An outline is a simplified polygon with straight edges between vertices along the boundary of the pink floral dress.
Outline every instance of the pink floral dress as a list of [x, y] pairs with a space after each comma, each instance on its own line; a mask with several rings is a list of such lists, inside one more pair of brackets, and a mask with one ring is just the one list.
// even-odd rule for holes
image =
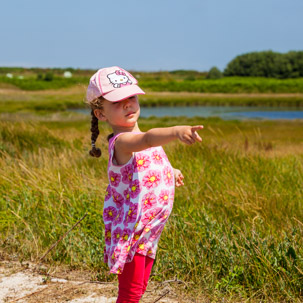
[[103, 213], [103, 218], [105, 226], [105, 237], [104, 262], [108, 264], [111, 273], [120, 274], [123, 270], [125, 262], [131, 262], [136, 252], [143, 255], [155, 258], [158, 243], [161, 233], [168, 218], [172, 210], [173, 205], [175, 184], [173, 169], [162, 147], [155, 147], [134, 153], [129, 161], [123, 165], [116, 165], [113, 158], [115, 141], [121, 133], [111, 138], [109, 142], [109, 155], [108, 172], [109, 184], [107, 188], [104, 204]]

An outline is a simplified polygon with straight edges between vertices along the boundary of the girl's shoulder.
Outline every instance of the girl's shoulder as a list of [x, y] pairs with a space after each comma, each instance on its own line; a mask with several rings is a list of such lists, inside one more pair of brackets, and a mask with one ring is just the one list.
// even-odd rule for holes
[[[109, 154], [110, 152], [113, 148], [114, 148], [115, 142], [119, 136], [124, 134], [128, 132], [122, 132], [120, 133], [119, 133], [113, 136], [109, 139]], [[144, 133], [142, 132], [133, 132], [131, 133], [137, 134]]]
[[[126, 158], [121, 157], [121, 155], [120, 155], [117, 160], [117, 151], [115, 145], [115, 143], [119, 136], [120, 136], [126, 133], [127, 132], [122, 132], [115, 135], [109, 139], [108, 151], [109, 153], [109, 166], [113, 166], [115, 168], [120, 168], [131, 163], [129, 162], [132, 162], [132, 158], [134, 157], [136, 153], [134, 151], [131, 156]], [[138, 134], [143, 133], [141, 132], [132, 132]]]

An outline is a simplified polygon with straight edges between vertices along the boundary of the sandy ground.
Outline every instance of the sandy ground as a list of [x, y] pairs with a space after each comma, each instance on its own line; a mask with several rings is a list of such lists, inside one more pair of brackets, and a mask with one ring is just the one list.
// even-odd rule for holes
[[[117, 283], [111, 282], [96, 282], [90, 281], [90, 272], [70, 271], [59, 269], [52, 270], [53, 274], [42, 274], [44, 268], [31, 263], [27, 263], [21, 264], [17, 262], [5, 261], [0, 261], [0, 302], [10, 303], [14, 302], [23, 303], [43, 303], [67, 302], [72, 303], [95, 303], [116, 302], [117, 290]], [[150, 282], [144, 296], [140, 302], [145, 303], [157, 302], [160, 303], [169, 302], [173, 303], [180, 302], [197, 302], [199, 301], [189, 299], [172, 284], [178, 284], [173, 281], [167, 281], [163, 283]]]

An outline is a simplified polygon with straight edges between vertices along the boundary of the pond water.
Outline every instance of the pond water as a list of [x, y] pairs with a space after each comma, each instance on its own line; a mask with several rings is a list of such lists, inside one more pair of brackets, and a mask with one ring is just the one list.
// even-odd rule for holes
[[[170, 116], [175, 117], [181, 116], [192, 117], [219, 117], [225, 120], [235, 119], [237, 120], [252, 119], [303, 119], [303, 111], [301, 108], [269, 107], [259, 107], [237, 106], [193, 106], [195, 107], [186, 106], [174, 107], [162, 106], [160, 107], [141, 107], [141, 117], [145, 117], [145, 118], [153, 116], [160, 117]], [[90, 114], [90, 110], [86, 109], [77, 109], [72, 111]]]

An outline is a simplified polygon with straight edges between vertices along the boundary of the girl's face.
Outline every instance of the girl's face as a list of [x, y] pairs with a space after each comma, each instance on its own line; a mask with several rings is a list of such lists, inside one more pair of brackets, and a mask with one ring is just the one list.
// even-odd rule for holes
[[107, 122], [114, 128], [117, 127], [131, 127], [135, 126], [140, 114], [140, 107], [138, 101], [138, 96], [133, 96], [121, 101], [116, 102], [112, 102], [105, 100], [103, 102], [103, 110], [101, 111], [103, 118], [100, 119]]

